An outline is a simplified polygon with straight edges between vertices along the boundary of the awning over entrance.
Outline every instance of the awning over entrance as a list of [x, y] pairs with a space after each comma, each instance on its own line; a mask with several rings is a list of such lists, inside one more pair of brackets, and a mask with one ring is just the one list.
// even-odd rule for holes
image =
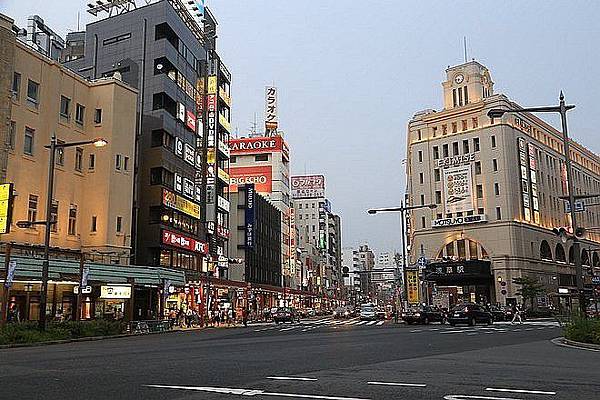
[[[89, 280], [103, 283], [128, 283], [128, 279], [133, 278], [135, 284], [146, 285], [162, 285], [163, 279], [169, 281], [172, 286], [183, 286], [185, 282], [184, 272], [166, 268], [149, 266], [127, 265], [103, 264], [86, 262], [85, 265], [90, 267], [90, 271], [88, 277]], [[17, 263], [15, 274], [15, 280], [41, 280], [42, 276], [42, 266], [43, 260], [38, 258], [15, 256], [11, 256], [10, 260], [15, 260]], [[79, 279], [79, 262], [67, 260], [50, 260], [49, 267], [49, 280], [72, 281], [77, 282]], [[4, 265], [5, 256], [0, 254], [0, 265]]]

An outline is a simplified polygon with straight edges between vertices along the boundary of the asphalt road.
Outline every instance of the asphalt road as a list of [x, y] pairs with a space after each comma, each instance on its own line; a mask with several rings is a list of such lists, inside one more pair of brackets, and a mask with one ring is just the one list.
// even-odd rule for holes
[[560, 329], [551, 323], [533, 322], [521, 325], [499, 324], [471, 327], [451, 327], [446, 325], [412, 326], [318, 319], [295, 325], [267, 325], [230, 329], [214, 329], [49, 346], [0, 350], [0, 399], [233, 399], [245, 396], [261, 399], [313, 399], [336, 400], [363, 399], [445, 399], [452, 400], [485, 399], [600, 399], [600, 353], [556, 346], [548, 340], [560, 336]]

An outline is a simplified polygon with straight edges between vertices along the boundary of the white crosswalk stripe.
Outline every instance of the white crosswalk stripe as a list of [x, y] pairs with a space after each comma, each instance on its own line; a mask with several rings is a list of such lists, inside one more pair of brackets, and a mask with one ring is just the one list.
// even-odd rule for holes
[[371, 321], [366, 324], [368, 325], [373, 325], [378, 321]]

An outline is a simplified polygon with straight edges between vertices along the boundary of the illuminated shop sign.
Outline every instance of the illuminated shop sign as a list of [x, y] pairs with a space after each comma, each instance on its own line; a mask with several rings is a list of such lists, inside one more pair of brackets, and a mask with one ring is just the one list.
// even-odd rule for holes
[[163, 230], [162, 235], [162, 244], [168, 245], [203, 254], [207, 254], [208, 248], [207, 243], [199, 241], [195, 239], [176, 233], [167, 230]]
[[173, 193], [163, 188], [163, 204], [168, 207], [176, 210], [198, 219], [200, 218], [200, 207], [199, 205]]

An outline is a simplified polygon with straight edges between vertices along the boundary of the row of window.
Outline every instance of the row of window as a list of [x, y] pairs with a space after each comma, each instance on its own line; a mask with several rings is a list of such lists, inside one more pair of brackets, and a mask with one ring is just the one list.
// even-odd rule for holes
[[[30, 79], [28, 79], [26, 100], [28, 104], [35, 108], [39, 108], [40, 96], [40, 84]], [[70, 121], [71, 117], [71, 99], [61, 94], [60, 99], [60, 104], [59, 115], [63, 120]], [[21, 85], [21, 74], [15, 71], [13, 75], [12, 92], [12, 98], [16, 101], [20, 101]], [[75, 122], [82, 126], [84, 125], [85, 117], [85, 111], [86, 107], [80, 103], [76, 103], [75, 112]], [[96, 107], [94, 114], [94, 123], [99, 125], [102, 121], [102, 109]]]
[[[254, 160], [255, 162], [268, 161], [269, 159], [269, 154], [259, 154], [254, 156]], [[237, 163], [237, 157], [235, 156], [231, 156], [230, 159], [230, 163], [235, 164], [233, 163]]]
[[[30, 222], [36, 222], [38, 217], [39, 195], [30, 194], [28, 198], [28, 205], [27, 220]], [[70, 204], [68, 210], [68, 225], [67, 234], [73, 236], [77, 234], [77, 205]], [[50, 210], [50, 220], [52, 221], [51, 230], [53, 233], [58, 231], [59, 201], [54, 200]], [[123, 227], [123, 216], [116, 216], [116, 232], [121, 234]], [[91, 216], [90, 232], [97, 232], [98, 224], [97, 216]]]
[[[458, 133], [459, 129], [459, 125], [458, 121], [450, 123], [450, 129], [451, 133]], [[448, 124], [440, 124], [441, 135], [444, 136], [449, 133], [449, 128]], [[469, 129], [468, 124], [468, 119], [462, 119], [460, 122], [461, 131], [466, 131]], [[471, 129], [475, 129], [479, 127], [479, 122], [477, 117], [471, 117]], [[432, 133], [433, 137], [437, 137], [439, 133], [437, 126], [432, 126]], [[423, 135], [421, 129], [417, 129], [417, 140], [423, 140]]]

